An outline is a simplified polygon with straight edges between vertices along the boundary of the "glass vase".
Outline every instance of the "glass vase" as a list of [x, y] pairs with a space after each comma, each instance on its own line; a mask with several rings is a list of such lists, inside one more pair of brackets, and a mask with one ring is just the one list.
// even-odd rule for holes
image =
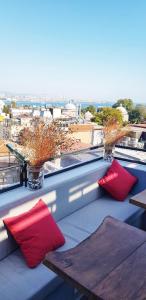
[[27, 169], [27, 179], [28, 177], [27, 185], [30, 190], [36, 190], [42, 188], [44, 179], [44, 167], [42, 166], [28, 166]]
[[114, 158], [115, 145], [107, 144], [105, 144], [104, 147], [103, 159], [107, 161], [112, 162]]

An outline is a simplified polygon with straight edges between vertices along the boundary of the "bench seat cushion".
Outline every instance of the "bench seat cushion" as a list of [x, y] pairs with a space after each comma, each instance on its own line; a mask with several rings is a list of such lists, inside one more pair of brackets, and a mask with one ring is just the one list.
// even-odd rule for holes
[[[7, 300], [42, 300], [50, 294], [59, 286], [64, 282], [51, 271], [46, 267], [42, 264], [33, 269], [28, 268], [21, 253], [19, 249], [11, 254], [0, 262], [0, 299]], [[60, 250], [66, 250], [73, 247], [78, 243], [66, 237], [66, 241], [65, 245], [60, 248]]]
[[143, 211], [142, 209], [136, 206], [129, 203], [130, 194], [123, 203], [112, 199], [109, 195], [104, 195], [103, 197], [96, 200], [86, 206], [82, 208], [70, 215], [70, 216], [66, 217], [58, 223], [63, 229], [63, 232], [72, 238], [76, 238], [73, 232], [73, 228], [71, 231], [70, 228], [73, 227], [82, 231], [80, 237], [84, 234], [90, 234], [94, 232], [99, 226], [103, 220], [106, 216], [111, 216], [125, 222], [129, 222], [129, 224], [132, 224], [132, 218], [135, 218], [135, 216], [138, 212]]
[[[37, 268], [33, 269], [28, 268], [21, 254], [19, 249], [11, 254], [0, 262], [0, 299], [7, 300], [21, 300], [42, 300], [49, 297], [57, 287], [61, 286], [63, 281], [51, 271], [46, 268], [42, 263]], [[129, 203], [129, 197], [123, 202], [118, 202], [114, 200], [108, 196], [104, 196], [96, 200], [73, 213], [69, 216], [59, 221], [58, 224], [65, 236], [66, 240], [65, 245], [58, 249], [61, 251], [66, 250], [75, 246], [80, 242], [86, 238], [97, 229], [105, 217], [109, 215], [121, 220], [127, 222], [141, 211], [141, 209]]]

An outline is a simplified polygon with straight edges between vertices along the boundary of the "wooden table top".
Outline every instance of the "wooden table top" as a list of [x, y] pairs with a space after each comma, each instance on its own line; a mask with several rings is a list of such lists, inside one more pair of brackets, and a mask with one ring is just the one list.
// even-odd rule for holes
[[129, 201], [131, 203], [142, 208], [146, 209], [146, 189], [141, 192], [133, 196], [132, 197]]
[[96, 231], [88, 238], [72, 249], [62, 252], [51, 252], [47, 254], [44, 263], [44, 264], [59, 275], [65, 280], [70, 283], [82, 293], [90, 299], [119, 300], [142, 300], [146, 299], [146, 233], [143, 231], [126, 224], [111, 217], [107, 217]]

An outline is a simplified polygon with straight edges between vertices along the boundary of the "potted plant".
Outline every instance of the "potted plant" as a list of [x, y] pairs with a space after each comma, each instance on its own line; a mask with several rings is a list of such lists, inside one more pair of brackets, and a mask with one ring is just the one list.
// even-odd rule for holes
[[104, 160], [112, 161], [113, 159], [114, 152], [115, 148], [115, 146], [123, 137], [128, 135], [130, 131], [129, 127], [127, 126], [120, 126], [122, 125], [118, 123], [117, 120], [111, 119], [113, 120], [109, 119], [105, 124], [105, 125], [103, 129], [104, 141], [104, 154], [103, 156]]
[[52, 159], [60, 153], [61, 153], [62, 149], [69, 149], [73, 142], [68, 132], [63, 128], [62, 128], [58, 122], [53, 122], [49, 124], [39, 121], [40, 122], [35, 122], [31, 128], [24, 128], [21, 132], [19, 136], [19, 152], [24, 156], [28, 166], [27, 168], [28, 188], [32, 190], [41, 188], [43, 184], [44, 173], [44, 169], [43, 167], [45, 162]]

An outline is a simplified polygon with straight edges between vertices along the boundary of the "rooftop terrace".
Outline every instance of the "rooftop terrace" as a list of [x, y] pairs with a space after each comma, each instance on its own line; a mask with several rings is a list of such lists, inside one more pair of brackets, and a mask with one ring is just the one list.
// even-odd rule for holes
[[[29, 269], [20, 250], [4, 226], [2, 220], [7, 217], [18, 215], [29, 210], [37, 203], [40, 198], [46, 203], [59, 227], [63, 233], [66, 241], [59, 251], [67, 250], [74, 247], [87, 238], [100, 226], [106, 216], [110, 216], [132, 226], [140, 228], [144, 231], [146, 227], [145, 218], [145, 210], [129, 203], [130, 197], [146, 189], [146, 163], [139, 159], [134, 160], [128, 157], [125, 159], [118, 154], [123, 148], [116, 148], [116, 157], [119, 155], [119, 161], [121, 165], [133, 175], [138, 177], [138, 182], [132, 190], [124, 202], [117, 201], [107, 194], [99, 186], [98, 181], [106, 172], [112, 163], [103, 160], [102, 155], [102, 148], [98, 148], [94, 148], [72, 154], [68, 154], [60, 158], [63, 167], [63, 162], [65, 163], [64, 167], [56, 169], [52, 172], [45, 175], [44, 185], [42, 189], [35, 191], [28, 190], [23, 181], [13, 188], [6, 191], [1, 194], [0, 209], [0, 225], [1, 229], [0, 238], [0, 299], [9, 300], [16, 300], [20, 299], [20, 292], [22, 300], [38, 299], [41, 300], [60, 300], [77, 300], [81, 297], [77, 291], [72, 285], [65, 282], [41, 263], [35, 268]], [[130, 297], [124, 298], [119, 293], [119, 299], [132, 300]], [[118, 300], [113, 295], [113, 298], [100, 298], [108, 300]], [[70, 158], [73, 160], [70, 165]], [[128, 149], [132, 152], [136, 151]], [[141, 157], [141, 149], [139, 152]]]

